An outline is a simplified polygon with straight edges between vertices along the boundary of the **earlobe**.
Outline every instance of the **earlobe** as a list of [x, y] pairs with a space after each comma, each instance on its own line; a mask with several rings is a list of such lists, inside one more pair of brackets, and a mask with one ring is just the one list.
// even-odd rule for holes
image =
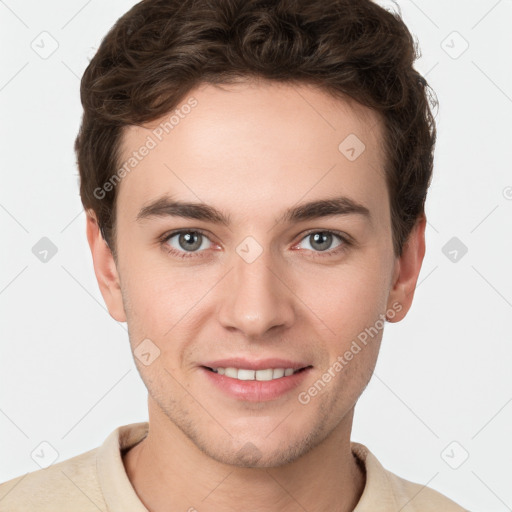
[[417, 221], [406, 242], [403, 248], [402, 254], [395, 264], [392, 286], [388, 299], [388, 310], [392, 310], [397, 313], [387, 319], [391, 322], [397, 322], [403, 319], [411, 307], [418, 278], [425, 253], [425, 238], [426, 216], [423, 214]]
[[102, 295], [111, 316], [116, 320], [120, 322], [126, 322], [126, 316], [123, 303], [119, 277], [117, 267], [110, 249], [103, 238], [94, 212], [91, 209], [86, 212], [86, 229], [87, 237], [93, 260], [94, 270], [97, 281]]

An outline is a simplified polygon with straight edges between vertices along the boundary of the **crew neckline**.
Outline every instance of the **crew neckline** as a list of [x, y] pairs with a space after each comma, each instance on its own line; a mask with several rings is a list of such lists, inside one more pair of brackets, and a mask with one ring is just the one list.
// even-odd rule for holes
[[[124, 512], [128, 509], [132, 512], [149, 512], [138, 496], [127, 475], [122, 458], [124, 454], [147, 437], [149, 430], [149, 422], [140, 422], [118, 427], [110, 434], [98, 449], [96, 464], [100, 486], [109, 512]], [[361, 496], [353, 512], [387, 512], [397, 505], [386, 471], [377, 459], [365, 445], [351, 440], [351, 451], [357, 462], [365, 474], [365, 485]]]

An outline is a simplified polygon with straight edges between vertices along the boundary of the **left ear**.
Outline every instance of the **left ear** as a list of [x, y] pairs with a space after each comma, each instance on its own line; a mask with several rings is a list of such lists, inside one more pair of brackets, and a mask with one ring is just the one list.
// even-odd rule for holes
[[392, 310], [396, 313], [392, 318], [388, 318], [388, 322], [399, 322], [405, 317], [410, 308], [412, 303], [417, 282], [425, 253], [425, 237], [426, 217], [424, 213], [422, 216], [417, 219], [416, 223], [403, 247], [402, 255], [396, 260], [393, 281], [393, 285], [388, 298], [388, 310]]

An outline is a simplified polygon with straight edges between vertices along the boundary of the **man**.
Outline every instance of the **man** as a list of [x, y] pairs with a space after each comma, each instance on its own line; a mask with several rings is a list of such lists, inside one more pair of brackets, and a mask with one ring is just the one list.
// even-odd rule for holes
[[135, 362], [148, 391], [149, 422], [120, 426], [101, 447], [2, 484], [0, 502], [5, 510], [214, 511], [248, 510], [289, 511], [460, 511], [464, 509], [440, 493], [388, 472], [365, 445], [350, 441], [355, 404], [370, 380], [379, 350], [385, 321], [399, 322], [410, 309], [425, 250], [425, 198], [431, 178], [435, 129], [427, 98], [426, 82], [412, 67], [415, 57], [412, 37], [400, 19], [367, 0], [268, 1], [258, 0], [150, 0], [139, 3], [114, 25], [84, 74], [80, 91], [85, 114], [75, 146], [81, 178], [81, 197], [87, 213], [87, 234], [99, 286], [112, 318], [127, 323]]

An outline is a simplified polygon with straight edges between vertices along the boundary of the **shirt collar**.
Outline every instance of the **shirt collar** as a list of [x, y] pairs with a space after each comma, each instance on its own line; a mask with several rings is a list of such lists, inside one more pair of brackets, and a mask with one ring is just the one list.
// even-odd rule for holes
[[[144, 439], [148, 433], [149, 427], [149, 422], [141, 422], [117, 427], [106, 439], [98, 449], [97, 464], [98, 477], [108, 510], [112, 512], [124, 512], [128, 509], [132, 512], [148, 512], [136, 493], [126, 473], [122, 458], [122, 454]], [[361, 443], [351, 442], [351, 449], [358, 462], [366, 473], [366, 483], [362, 494], [353, 512], [386, 512], [398, 510], [394, 492], [385, 469], [367, 447]]]
[[148, 512], [136, 493], [125, 471], [121, 451], [126, 451], [145, 438], [149, 429], [149, 422], [141, 422], [122, 426], [113, 431], [99, 448], [97, 459], [97, 472], [107, 509], [112, 512]]
[[389, 480], [387, 471], [369, 449], [363, 444], [355, 442], [351, 442], [351, 450], [360, 464], [366, 471], [366, 483], [362, 494], [353, 512], [387, 512], [399, 510], [395, 497], [391, 483]]

